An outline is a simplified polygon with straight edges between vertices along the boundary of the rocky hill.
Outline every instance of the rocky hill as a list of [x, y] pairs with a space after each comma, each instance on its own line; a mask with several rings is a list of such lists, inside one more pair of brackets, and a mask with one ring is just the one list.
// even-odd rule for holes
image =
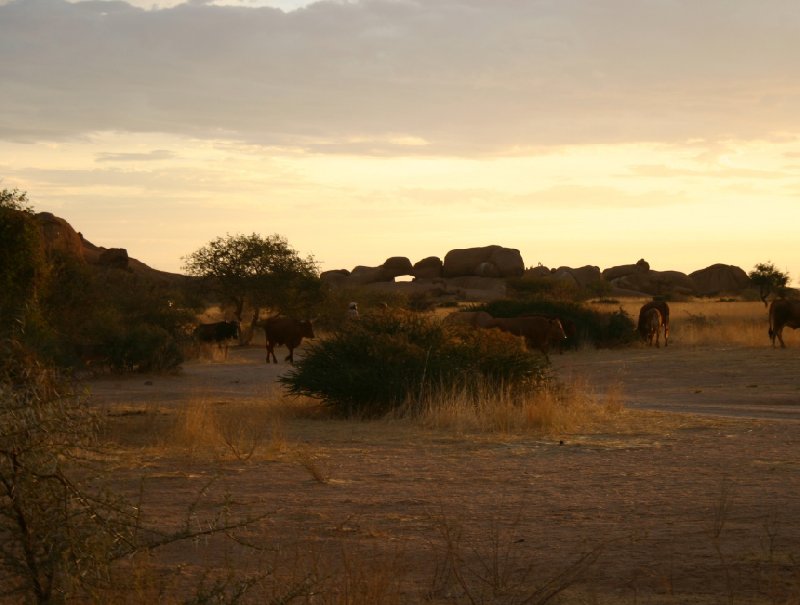
[[81, 260], [94, 267], [127, 271], [153, 280], [170, 284], [179, 284], [188, 279], [186, 276], [157, 270], [129, 256], [126, 249], [120, 248], [105, 248], [97, 246], [85, 239], [81, 233], [76, 231], [67, 221], [48, 212], [39, 212], [36, 216], [43, 235], [43, 239], [46, 251], [49, 255], [56, 251], [67, 254]]

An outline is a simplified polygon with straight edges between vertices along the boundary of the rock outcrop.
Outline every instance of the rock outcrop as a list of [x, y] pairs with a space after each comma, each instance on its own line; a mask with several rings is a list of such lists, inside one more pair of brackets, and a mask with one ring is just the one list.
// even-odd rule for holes
[[413, 265], [411, 275], [418, 279], [436, 279], [442, 277], [443, 271], [443, 261], [438, 257], [434, 256], [430, 256], [419, 261]]
[[605, 281], [612, 282], [616, 279], [647, 272], [650, 270], [650, 266], [648, 262], [641, 258], [636, 264], [624, 265], [608, 268], [602, 271], [602, 277]]
[[165, 283], [181, 283], [189, 279], [183, 275], [156, 270], [137, 260], [129, 257], [127, 250], [122, 248], [105, 248], [96, 246], [87, 240], [64, 219], [46, 211], [35, 214], [41, 230], [45, 251], [50, 257], [55, 253], [66, 254], [98, 270], [125, 270], [146, 278]]
[[42, 234], [46, 253], [50, 256], [55, 252], [66, 254], [80, 259], [85, 260], [83, 249], [83, 242], [82, 238], [72, 227], [67, 221], [48, 212], [41, 212], [36, 215]]
[[703, 269], [690, 273], [689, 277], [694, 286], [695, 294], [702, 296], [712, 296], [722, 294], [738, 292], [751, 286], [751, 282], [744, 270], [737, 266], [722, 264], [715, 264]]
[[494, 245], [483, 247], [452, 250], [445, 255], [442, 274], [445, 278], [471, 276], [505, 278], [522, 276], [525, 269], [524, 264], [519, 250]]
[[121, 270], [130, 270], [129, 257], [126, 249], [118, 248], [111, 248], [109, 249], [104, 249], [99, 255], [97, 262], [98, 265], [109, 268]]
[[388, 282], [393, 282], [397, 276], [412, 275], [413, 267], [409, 259], [405, 257], [390, 257], [381, 265], [376, 267], [364, 266], [357, 266], [350, 272], [344, 269], [327, 271], [321, 274], [321, 279], [329, 284], [343, 286], [357, 286]]
[[588, 287], [593, 284], [601, 282], [602, 278], [600, 268], [596, 266], [587, 265], [579, 268], [560, 267], [552, 273], [552, 277], [563, 281], [581, 289]]

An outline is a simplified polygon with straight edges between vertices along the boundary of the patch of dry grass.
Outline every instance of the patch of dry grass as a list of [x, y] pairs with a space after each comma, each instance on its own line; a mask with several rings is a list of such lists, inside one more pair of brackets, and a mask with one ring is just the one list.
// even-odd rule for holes
[[[669, 302], [670, 312], [670, 343], [695, 346], [727, 344], [739, 346], [758, 347], [768, 345], [768, 309], [759, 301], [742, 301], [724, 302], [716, 300], [695, 300], [684, 302]], [[648, 300], [644, 299], [625, 299], [618, 305], [636, 321], [640, 307]], [[785, 334], [792, 332], [786, 329]]]
[[199, 397], [192, 400], [177, 413], [173, 427], [161, 439], [162, 446], [186, 450], [196, 456], [226, 459], [247, 460], [251, 458], [270, 459], [278, 457], [285, 453], [289, 447], [285, 429], [285, 423], [294, 411], [290, 403], [282, 399], [271, 399], [229, 402], [215, 402]]
[[579, 431], [621, 412], [623, 408], [618, 386], [601, 396], [591, 393], [585, 384], [577, 383], [570, 385], [557, 384], [521, 397], [510, 389], [485, 387], [480, 389], [477, 395], [458, 390], [433, 395], [426, 398], [416, 406], [419, 411], [414, 417], [414, 421], [427, 428], [461, 433], [538, 434], [544, 435]]

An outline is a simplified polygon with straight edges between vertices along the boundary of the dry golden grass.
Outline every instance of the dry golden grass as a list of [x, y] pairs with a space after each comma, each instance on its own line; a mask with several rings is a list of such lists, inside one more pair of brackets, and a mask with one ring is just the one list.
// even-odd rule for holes
[[251, 458], [271, 459], [281, 456], [289, 447], [285, 434], [284, 426], [286, 418], [294, 411], [283, 399], [269, 400], [238, 401], [234, 403], [213, 403], [199, 396], [191, 400], [177, 412], [174, 425], [158, 440], [162, 448], [174, 448], [186, 451], [197, 457], [209, 457], [221, 460], [230, 459], [247, 460]]
[[470, 433], [513, 435], [548, 435], [556, 433], [575, 432], [605, 421], [623, 410], [618, 390], [614, 389], [600, 396], [590, 392], [585, 384], [575, 383], [570, 385], [555, 384], [521, 398], [505, 388], [481, 388], [477, 396], [457, 390], [428, 397], [416, 406], [419, 411], [410, 420], [426, 428], [461, 434]]
[[[727, 344], [739, 346], [763, 346], [768, 343], [768, 309], [759, 301], [742, 301], [724, 302], [716, 300], [698, 300], [683, 302], [670, 302], [670, 343], [695, 346]], [[592, 303], [593, 307], [602, 310], [621, 308], [636, 321], [641, 307], [648, 299], [623, 299], [615, 306], [604, 304]]]

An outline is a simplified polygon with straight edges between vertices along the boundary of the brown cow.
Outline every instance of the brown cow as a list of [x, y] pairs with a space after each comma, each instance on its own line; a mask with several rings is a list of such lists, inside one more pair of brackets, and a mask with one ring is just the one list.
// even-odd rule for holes
[[525, 316], [512, 318], [493, 318], [487, 327], [499, 329], [518, 336], [524, 336], [528, 348], [539, 349], [549, 360], [548, 351], [550, 346], [564, 341], [567, 337], [559, 319], [540, 316]]
[[656, 348], [660, 347], [659, 341], [660, 335], [660, 328], [662, 324], [662, 319], [661, 314], [657, 308], [651, 307], [641, 315], [639, 328], [640, 332], [644, 332], [642, 335], [651, 347], [655, 339]]
[[778, 299], [771, 302], [769, 310], [769, 335], [774, 349], [776, 337], [780, 343], [781, 348], [785, 348], [785, 344], [782, 337], [783, 327], [789, 327], [793, 329], [800, 327], [800, 301], [794, 300]]
[[647, 341], [649, 334], [644, 315], [651, 309], [656, 309], [660, 315], [660, 324], [659, 329], [663, 326], [664, 331], [665, 347], [668, 346], [669, 330], [669, 307], [667, 303], [663, 301], [652, 301], [643, 305], [640, 309], [637, 326], [637, 330], [643, 340]]
[[304, 337], [311, 338], [315, 337], [311, 320], [298, 320], [287, 317], [275, 316], [264, 320], [260, 325], [264, 328], [266, 339], [266, 363], [270, 363], [270, 356], [277, 365], [277, 359], [274, 352], [275, 345], [285, 345], [290, 351], [285, 360], [293, 364], [293, 350], [300, 345]]

